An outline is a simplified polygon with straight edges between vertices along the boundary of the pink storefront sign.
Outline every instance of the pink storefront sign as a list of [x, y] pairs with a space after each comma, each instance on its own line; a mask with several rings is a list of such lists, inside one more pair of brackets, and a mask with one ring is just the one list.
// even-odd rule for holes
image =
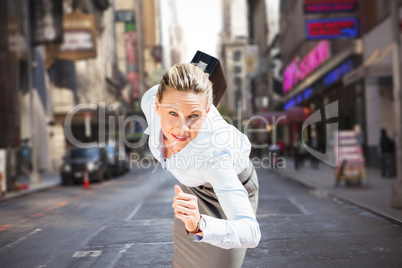
[[321, 65], [324, 61], [328, 59], [330, 54], [329, 51], [329, 43], [327, 40], [323, 40], [325, 41], [322, 41], [313, 49], [300, 61], [299, 66], [299, 79], [302, 80], [305, 78], [312, 72]]
[[316, 69], [330, 57], [330, 46], [328, 40], [323, 40], [318, 43], [302, 60], [296, 58], [285, 68], [283, 76], [283, 92], [286, 93], [289, 91], [301, 81], [303, 80], [311, 73]]
[[287, 92], [295, 86], [298, 82], [298, 63], [299, 59], [297, 58], [295, 58], [285, 69], [284, 73], [283, 84], [283, 92], [285, 93]]

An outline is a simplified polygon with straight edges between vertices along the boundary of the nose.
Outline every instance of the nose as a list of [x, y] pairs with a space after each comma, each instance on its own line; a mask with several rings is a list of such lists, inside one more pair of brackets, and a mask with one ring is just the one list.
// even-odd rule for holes
[[191, 122], [188, 122], [190, 121], [183, 118], [181, 118], [179, 123], [178, 127], [180, 130], [180, 134], [183, 135], [187, 135], [189, 133]]

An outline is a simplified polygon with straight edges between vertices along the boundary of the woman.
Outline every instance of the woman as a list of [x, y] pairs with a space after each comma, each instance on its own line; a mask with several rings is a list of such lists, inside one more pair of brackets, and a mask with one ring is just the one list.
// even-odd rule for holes
[[257, 209], [258, 195], [258, 181], [256, 173], [249, 159], [250, 143], [246, 136], [225, 121], [213, 105], [212, 85], [205, 73], [201, 69], [190, 63], [173, 66], [162, 78], [160, 85], [153, 87], [144, 94], [141, 104], [149, 126], [145, 133], [149, 135], [149, 146], [156, 159], [161, 162], [164, 169], [171, 172], [181, 183], [175, 186], [175, 195], [172, 206], [175, 214], [173, 222], [173, 244], [174, 250], [173, 267], [241, 267], [247, 248], [257, 247], [261, 234], [255, 214]]

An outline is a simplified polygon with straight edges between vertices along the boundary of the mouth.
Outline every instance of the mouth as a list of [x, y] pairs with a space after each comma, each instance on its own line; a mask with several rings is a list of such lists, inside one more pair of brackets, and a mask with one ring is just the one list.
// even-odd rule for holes
[[188, 136], [177, 136], [173, 134], [172, 135], [176, 140], [181, 141], [185, 141], [190, 137]]

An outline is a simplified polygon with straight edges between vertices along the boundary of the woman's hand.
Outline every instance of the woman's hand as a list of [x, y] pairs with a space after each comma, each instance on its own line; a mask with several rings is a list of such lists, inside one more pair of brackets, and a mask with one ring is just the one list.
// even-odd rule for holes
[[191, 232], [196, 230], [200, 219], [199, 209], [198, 208], [197, 197], [193, 195], [184, 193], [178, 185], [174, 185], [175, 193], [176, 193], [173, 202], [172, 206], [174, 209], [175, 217], [183, 221], [187, 230], [187, 231]]

